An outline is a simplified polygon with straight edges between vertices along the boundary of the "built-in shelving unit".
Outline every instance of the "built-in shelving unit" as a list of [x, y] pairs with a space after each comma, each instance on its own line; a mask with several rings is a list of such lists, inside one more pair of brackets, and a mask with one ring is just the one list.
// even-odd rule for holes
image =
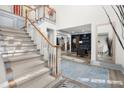
[[72, 43], [71, 41], [72, 45], [71, 47], [73, 48], [71, 48], [73, 53], [74, 52], [77, 52], [77, 55], [83, 56], [84, 55], [91, 51], [91, 33], [86, 33], [84, 34], [72, 35], [71, 39], [72, 37]]

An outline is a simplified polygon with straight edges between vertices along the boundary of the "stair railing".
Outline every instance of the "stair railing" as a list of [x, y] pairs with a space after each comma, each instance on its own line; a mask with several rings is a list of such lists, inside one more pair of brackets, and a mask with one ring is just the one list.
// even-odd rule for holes
[[30, 18], [32, 22], [35, 22], [33, 23], [43, 20], [48, 21], [54, 23], [56, 22], [56, 11], [52, 8], [47, 5], [41, 5], [33, 9], [30, 9], [28, 12], [29, 16], [32, 16]]
[[[42, 30], [39, 29], [36, 23], [32, 22], [31, 18], [30, 20], [28, 16], [28, 11], [26, 11], [26, 27], [28, 28], [30, 26], [34, 28], [32, 29], [35, 29], [34, 33], [38, 35], [34, 37], [35, 39], [39, 38], [40, 42], [38, 45], [39, 47], [40, 45], [41, 54], [45, 56], [46, 54], [46, 59], [48, 59], [48, 66], [51, 70], [52, 75], [56, 77], [60, 75], [61, 74], [60, 67], [60, 62], [61, 54], [61, 50], [60, 46], [56, 45], [55, 45], [43, 34]], [[28, 32], [28, 29], [27, 30]]]
[[[111, 6], [115, 13], [117, 17], [120, 22], [122, 31], [122, 37], [124, 40], [124, 6], [122, 5], [116, 5], [114, 9], [114, 6]], [[116, 9], [115, 10], [115, 8], [116, 8]]]
[[[121, 40], [121, 38], [119, 37], [119, 34], [117, 32], [115, 28], [109, 15], [108, 13], [104, 7], [102, 7], [105, 12], [108, 18], [112, 28], [123, 50], [124, 50], [124, 46]], [[121, 20], [119, 19], [119, 20]], [[117, 15], [118, 16], [118, 15]], [[121, 21], [120, 22], [121, 22]]]

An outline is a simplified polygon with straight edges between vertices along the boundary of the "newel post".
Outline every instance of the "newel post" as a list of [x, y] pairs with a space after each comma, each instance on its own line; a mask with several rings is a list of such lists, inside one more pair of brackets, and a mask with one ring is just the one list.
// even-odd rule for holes
[[4, 62], [2, 58], [1, 52], [0, 54], [0, 88], [3, 87], [8, 87], [9, 85], [7, 80], [6, 79], [6, 72]]

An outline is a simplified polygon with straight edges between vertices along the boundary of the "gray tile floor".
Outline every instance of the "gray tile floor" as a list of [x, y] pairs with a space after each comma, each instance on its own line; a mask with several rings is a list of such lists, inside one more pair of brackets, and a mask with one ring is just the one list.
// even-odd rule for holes
[[94, 88], [100, 88], [111, 87], [109, 86], [111, 85], [107, 84], [107, 80], [109, 79], [109, 70], [107, 69], [93, 66], [85, 65], [87, 64], [76, 63], [76, 62], [65, 59], [62, 59], [61, 63], [61, 67], [63, 75], [71, 79], [78, 81], [83, 84], [87, 85]]

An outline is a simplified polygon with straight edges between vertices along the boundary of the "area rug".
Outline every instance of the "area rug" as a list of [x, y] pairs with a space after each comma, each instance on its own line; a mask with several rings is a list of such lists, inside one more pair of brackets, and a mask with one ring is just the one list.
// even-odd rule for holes
[[109, 80], [109, 70], [104, 68], [97, 67], [84, 64], [74, 62], [70, 60], [62, 59], [61, 63], [61, 67], [63, 75], [71, 79], [78, 81], [83, 84], [85, 84], [91, 87], [96, 88], [103, 88], [110, 87], [109, 83], [108, 85], [107, 82], [108, 78]]
[[62, 76], [62, 79], [52, 88], [89, 88], [89, 86], [84, 85], [74, 80], [72, 80], [68, 78]]

